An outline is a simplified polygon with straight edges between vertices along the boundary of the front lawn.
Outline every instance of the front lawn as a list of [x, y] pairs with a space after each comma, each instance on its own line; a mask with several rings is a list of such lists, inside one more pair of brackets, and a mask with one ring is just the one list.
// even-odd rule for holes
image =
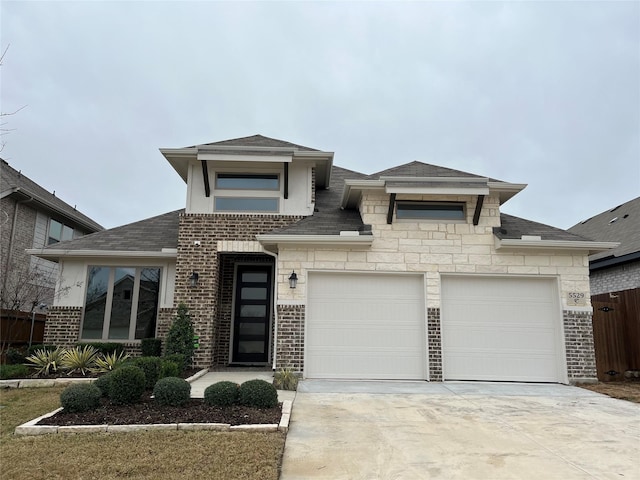
[[59, 407], [59, 397], [63, 387], [0, 390], [0, 439], [1, 477], [15, 479], [62, 479], [101, 478], [172, 479], [176, 478], [207, 479], [217, 478], [232, 479], [277, 479], [285, 438], [282, 432], [262, 433], [190, 431], [83, 434], [63, 434], [36, 436], [14, 436], [13, 432], [16, 426]]

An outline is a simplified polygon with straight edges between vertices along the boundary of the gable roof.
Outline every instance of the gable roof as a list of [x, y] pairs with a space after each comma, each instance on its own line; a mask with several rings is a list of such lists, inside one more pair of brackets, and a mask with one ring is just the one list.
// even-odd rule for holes
[[[605, 211], [571, 227], [569, 231], [596, 241], [610, 241], [621, 242], [618, 247], [608, 251], [595, 254], [589, 257], [591, 263], [600, 263], [602, 267], [635, 259], [640, 259], [640, 196], [614, 208]], [[602, 265], [606, 261], [607, 265]]]
[[581, 236], [555, 227], [514, 216], [503, 213], [500, 213], [501, 226], [493, 228], [494, 235], [500, 239], [520, 239], [524, 236], [540, 236], [542, 240], [561, 241], [578, 241], [582, 242], [591, 240]]
[[265, 148], [269, 147], [280, 148], [292, 148], [307, 151], [319, 151], [309, 147], [303, 146], [277, 139], [275, 139], [258, 134], [258, 135], [249, 136], [203, 144], [191, 146], [185, 148], [193, 148], [199, 146], [227, 146], [250, 147], [256, 147]]
[[[378, 179], [382, 177], [452, 177], [487, 178], [482, 176], [462, 171], [440, 166], [425, 163], [418, 161], [413, 161], [408, 163], [390, 168], [367, 176], [368, 179]], [[500, 180], [493, 179], [489, 178], [488, 181], [501, 182]]]
[[24, 175], [19, 171], [11, 167], [4, 159], [1, 159], [0, 178], [0, 198], [4, 198], [10, 196], [25, 198], [30, 198], [39, 204], [42, 209], [66, 219], [90, 232], [100, 231], [104, 229], [101, 225], [71, 206]]

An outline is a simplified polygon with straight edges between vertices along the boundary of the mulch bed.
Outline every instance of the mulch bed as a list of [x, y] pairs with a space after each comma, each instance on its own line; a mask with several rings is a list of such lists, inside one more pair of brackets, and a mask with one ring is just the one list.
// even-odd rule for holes
[[97, 409], [92, 411], [79, 413], [69, 413], [62, 411], [51, 417], [41, 420], [37, 425], [56, 425], [60, 426], [83, 425], [102, 425], [106, 424], [115, 425], [144, 424], [179, 423], [223, 423], [233, 425], [260, 424], [279, 424], [281, 416], [281, 405], [268, 409], [261, 409], [242, 406], [220, 407], [206, 406], [202, 399], [192, 399], [184, 406], [180, 407], [162, 406], [155, 403], [149, 394], [145, 394], [141, 403], [130, 405], [113, 405], [106, 399], [101, 399], [101, 406]]

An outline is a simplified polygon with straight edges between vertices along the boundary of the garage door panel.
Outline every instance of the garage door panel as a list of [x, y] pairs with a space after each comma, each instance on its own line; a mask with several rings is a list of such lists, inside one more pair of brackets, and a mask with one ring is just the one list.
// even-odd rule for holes
[[309, 378], [417, 379], [425, 379], [424, 289], [423, 276], [408, 275], [330, 273], [312, 272], [309, 277], [305, 356], [305, 375]]

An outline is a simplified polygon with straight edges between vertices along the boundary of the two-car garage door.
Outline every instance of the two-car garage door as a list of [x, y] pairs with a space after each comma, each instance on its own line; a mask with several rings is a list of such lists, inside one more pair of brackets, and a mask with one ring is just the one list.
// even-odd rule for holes
[[[311, 272], [308, 278], [308, 294], [305, 351], [305, 378], [388, 379], [427, 379], [427, 348], [424, 277], [420, 275]], [[561, 358], [561, 329], [556, 281], [552, 279], [520, 277], [444, 276], [442, 280], [441, 332], [443, 380], [462, 380], [560, 382], [564, 380]]]

